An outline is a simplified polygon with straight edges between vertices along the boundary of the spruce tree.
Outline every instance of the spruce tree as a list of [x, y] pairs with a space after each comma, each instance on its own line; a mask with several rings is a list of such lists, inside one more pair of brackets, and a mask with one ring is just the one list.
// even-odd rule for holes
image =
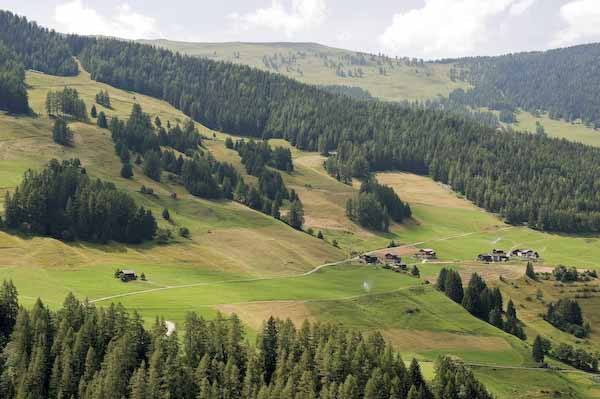
[[542, 363], [544, 360], [544, 350], [541, 338], [538, 334], [534, 341], [532, 349], [532, 354], [533, 360], [537, 363]]
[[292, 227], [298, 230], [301, 230], [304, 223], [304, 213], [303, 206], [299, 199], [298, 199], [291, 203], [290, 209], [286, 218], [288, 224]]
[[498, 328], [503, 329], [503, 322], [501, 309], [498, 307], [494, 307], [490, 312], [488, 322]]
[[438, 276], [436, 284], [436, 288], [441, 292], [445, 292], [446, 286], [446, 278], [448, 274], [448, 270], [446, 268], [442, 268], [439, 273]]
[[161, 162], [160, 157], [157, 152], [153, 151], [149, 151], [144, 154], [144, 158], [143, 169], [144, 174], [153, 180], [160, 182], [161, 174]]
[[465, 291], [464, 296], [462, 302], [463, 307], [470, 313], [474, 315], [479, 318], [487, 318], [489, 314], [485, 313], [484, 315], [484, 309], [482, 305], [481, 296], [482, 292], [486, 287], [485, 283], [477, 273], [473, 273], [470, 280], [467, 288]]
[[537, 278], [536, 274], [534, 270], [533, 264], [530, 262], [528, 262], [526, 268], [526, 273], [525, 271], [526, 276], [534, 280], [537, 280]]
[[0, 348], [3, 348], [5, 343], [8, 339], [16, 323], [19, 310], [18, 297], [18, 293], [16, 288], [11, 280], [4, 280], [0, 289]]
[[97, 111], [95, 105], [92, 105], [92, 107], [90, 113], [90, 114], [92, 118], [96, 118], [97, 116]]
[[70, 129], [64, 120], [59, 118], [55, 120], [54, 126], [52, 132], [54, 142], [61, 145], [66, 146], [71, 146], [73, 139], [73, 135]]
[[128, 179], [132, 177], [133, 175], [133, 171], [132, 167], [130, 163], [123, 163], [122, 166], [120, 174], [121, 174], [121, 177]]
[[464, 294], [461, 276], [457, 271], [453, 270], [448, 270], [447, 275], [445, 281], [445, 293], [449, 298], [455, 302], [460, 304], [463, 300]]
[[107, 119], [105, 114], [102, 110], [98, 113], [97, 122], [98, 127], [103, 128], [107, 128], [108, 126]]

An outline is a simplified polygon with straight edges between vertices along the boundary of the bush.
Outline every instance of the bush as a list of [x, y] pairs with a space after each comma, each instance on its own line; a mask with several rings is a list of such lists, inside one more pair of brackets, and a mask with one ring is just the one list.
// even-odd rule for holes
[[179, 234], [181, 237], [188, 238], [190, 237], [190, 232], [188, 228], [186, 227], [181, 227], [179, 230]]
[[172, 234], [170, 230], [166, 229], [158, 229], [157, 236], [156, 234], [156, 239], [157, 243], [163, 245], [168, 243], [172, 238]]

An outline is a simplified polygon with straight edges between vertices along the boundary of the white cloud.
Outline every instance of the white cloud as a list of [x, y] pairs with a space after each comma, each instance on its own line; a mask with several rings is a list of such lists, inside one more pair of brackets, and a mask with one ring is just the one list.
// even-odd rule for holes
[[573, 44], [585, 40], [596, 39], [600, 38], [600, 0], [577, 0], [563, 5], [560, 10], [560, 16], [567, 25], [567, 27], [556, 34], [550, 46], [563, 46]]
[[429, 59], [433, 58], [454, 57], [474, 54], [480, 45], [490, 40], [488, 29], [491, 19], [503, 15], [514, 15], [523, 12], [535, 2], [531, 0], [425, 0], [425, 5], [421, 8], [394, 15], [392, 24], [387, 27], [379, 40], [385, 52], [397, 55], [417, 56]]
[[112, 36], [131, 39], [148, 38], [158, 37], [159, 35], [154, 18], [135, 12], [126, 2], [116, 7], [114, 14], [109, 18], [99, 14], [95, 9], [85, 6], [81, 0], [74, 0], [69, 2], [61, 4], [56, 7], [54, 16], [55, 20], [59, 25], [59, 30], [71, 33], [77, 33], [87, 35], [99, 35]]
[[526, 12], [529, 8], [535, 4], [538, 0], [520, 0], [511, 6], [510, 11], [511, 14], [517, 16], [521, 15]]
[[341, 31], [336, 35], [336, 39], [340, 42], [348, 42], [352, 40], [353, 38], [353, 36], [351, 32], [345, 31]]
[[271, 6], [266, 8], [260, 8], [251, 13], [241, 15], [235, 12], [229, 16], [234, 22], [237, 29], [248, 30], [254, 28], [265, 28], [270, 30], [283, 32], [289, 37], [296, 33], [310, 28], [320, 24], [325, 19], [326, 13], [326, 0], [293, 0], [289, 1], [281, 0], [272, 0]]

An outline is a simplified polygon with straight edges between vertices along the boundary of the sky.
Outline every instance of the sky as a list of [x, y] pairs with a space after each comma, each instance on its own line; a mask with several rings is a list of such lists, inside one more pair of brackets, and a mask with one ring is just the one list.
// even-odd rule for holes
[[0, 0], [0, 9], [7, 9], [62, 32], [114, 36], [131, 39], [166, 39], [197, 42], [222, 42], [233, 41], [256, 42], [316, 42], [327, 45], [365, 52], [430, 59], [449, 58], [477, 55], [493, 55], [532, 50], [541, 50], [591, 42], [600, 41], [600, 0], [320, 0]]

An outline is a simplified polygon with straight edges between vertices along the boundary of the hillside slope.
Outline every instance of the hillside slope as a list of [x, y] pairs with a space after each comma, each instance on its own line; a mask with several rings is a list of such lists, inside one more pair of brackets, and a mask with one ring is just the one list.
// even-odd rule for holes
[[[393, 59], [341, 49], [337, 49], [312, 43], [195, 43], [164, 40], [142, 40], [141, 42], [166, 48], [186, 54], [214, 60], [237, 63], [281, 74], [305, 83], [320, 85], [332, 85], [361, 88], [368, 91], [372, 96], [387, 101], [418, 100], [432, 100], [440, 96], [447, 98], [455, 89], [471, 90], [476, 85], [474, 93], [480, 101], [463, 101], [468, 105], [479, 110], [488, 111], [487, 107], [497, 100], [506, 98], [497, 94], [502, 88], [494, 84], [494, 80], [487, 81], [492, 65], [499, 65], [490, 78], [500, 82], [506, 81], [506, 74], [514, 75], [513, 69], [518, 61], [526, 71], [529, 60], [545, 57], [551, 59], [557, 54], [568, 58], [568, 51], [587, 51], [588, 47], [579, 49], [508, 56], [451, 60], [442, 63], [418, 62], [406, 59]], [[552, 119], [547, 111], [564, 108], [558, 103], [552, 106], [546, 102], [536, 100], [538, 105], [534, 106], [518, 99], [532, 97], [519, 92], [511, 95], [512, 106], [516, 109], [515, 122], [505, 124], [517, 130], [536, 131], [538, 121], [549, 136], [566, 139], [600, 147], [600, 134], [592, 124], [582, 122], [581, 115], [575, 112], [552, 112]], [[555, 87], [552, 92], [573, 92], [565, 87]], [[363, 76], [347, 73], [359, 68], [363, 71]], [[535, 90], [527, 85], [517, 85], [522, 90]], [[537, 82], [539, 88], [540, 79], [523, 78], [531, 82]], [[559, 67], [569, 65], [566, 59]], [[589, 49], [594, 50], [595, 46], [590, 44]], [[554, 79], [555, 84], [561, 84], [559, 80]], [[545, 79], [553, 79], [549, 74]], [[484, 91], [488, 97], [483, 96]]]
[[391, 101], [414, 100], [422, 100], [434, 98], [440, 95], [446, 97], [453, 89], [469, 87], [463, 82], [449, 80], [448, 76], [451, 66], [431, 63], [421, 63], [416, 60], [398, 59], [324, 46], [313, 43], [193, 43], [164, 40], [141, 40], [140, 42], [154, 45], [194, 56], [246, 65], [287, 76], [308, 84], [353, 86], [363, 88], [375, 97]]
[[[214, 271], [218, 270], [233, 275], [263, 276], [305, 271], [317, 264], [342, 258], [341, 252], [333, 247], [303, 233], [295, 231], [282, 223], [235, 203], [223, 201], [208, 201], [192, 197], [180, 186], [154, 182], [144, 176], [139, 167], [135, 166], [135, 176], [131, 180], [120, 178], [120, 162], [114, 151], [109, 130], [99, 128], [93, 123], [71, 123], [75, 136], [75, 145], [71, 148], [59, 146], [51, 139], [51, 123], [44, 112], [46, 92], [68, 86], [76, 88], [88, 105], [92, 105], [95, 94], [102, 90], [108, 90], [112, 99], [112, 110], [95, 105], [109, 116], [127, 117], [134, 101], [142, 105], [145, 111], [172, 123], [181, 123], [186, 117], [163, 102], [140, 95], [119, 90], [91, 81], [88, 73], [82, 72], [78, 77], [56, 77], [28, 71], [27, 80], [31, 105], [38, 117], [0, 115], [1, 134], [0, 141], [0, 182], [2, 202], [5, 190], [12, 190], [19, 182], [24, 171], [30, 168], [39, 169], [52, 158], [66, 159], [79, 158], [92, 176], [115, 182], [117, 186], [133, 194], [137, 201], [150, 208], [159, 216], [164, 207], [170, 210], [173, 222], [160, 221], [161, 226], [176, 230], [183, 225], [191, 230], [191, 240], [178, 239], [176, 243], [166, 246], [147, 245], [140, 247], [130, 247], [113, 244], [107, 247], [83, 243], [67, 244], [48, 238], [25, 239], [1, 233], [3, 253], [3, 266], [48, 267], [56, 266], [60, 269], [80, 268], [86, 265], [106, 265], [110, 271], [116, 265], [131, 267], [150, 262], [157, 268], [164, 265], [183, 273], [197, 273], [190, 269]], [[156, 196], [144, 195], [138, 192], [142, 185], [153, 188]], [[252, 248], [248, 248], [247, 241], [252, 236], [255, 243]], [[173, 200], [169, 195], [176, 191], [180, 200]], [[211, 133], [200, 127], [207, 136]]]

